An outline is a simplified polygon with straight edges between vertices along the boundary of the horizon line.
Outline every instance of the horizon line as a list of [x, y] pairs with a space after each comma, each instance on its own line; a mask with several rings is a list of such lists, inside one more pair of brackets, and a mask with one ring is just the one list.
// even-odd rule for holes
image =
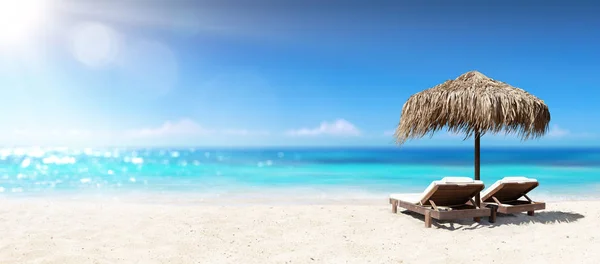
[[[177, 148], [200, 149], [288, 149], [292, 148], [297, 149], [395, 149], [399, 150], [406, 149], [474, 149], [474, 146], [454, 145], [443, 145], [437, 146], [433, 145], [411, 146], [392, 146], [370, 145], [354, 145], [338, 146], [334, 145], [330, 146], [318, 145], [263, 145], [265, 146], [253, 145], [245, 146], [241, 145], [237, 146], [217, 145], [156, 145], [152, 146], [134, 145], [117, 145], [95, 146], [91, 145], [63, 146], [21, 145], [8, 146], [4, 145], [0, 145], [0, 149], [31, 148], [40, 148], [44, 149], [49, 148], [59, 149], [64, 148], [75, 148], [79, 149], [92, 148], [118, 148], [151, 149]], [[600, 145], [594, 146], [568, 146], [564, 145], [548, 146], [535, 145], [531, 146], [517, 145], [494, 145], [490, 146], [481, 146], [481, 149], [599, 149]]]

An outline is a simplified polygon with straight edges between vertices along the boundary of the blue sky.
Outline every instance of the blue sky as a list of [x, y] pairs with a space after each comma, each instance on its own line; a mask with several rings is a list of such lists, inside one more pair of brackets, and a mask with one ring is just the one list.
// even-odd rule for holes
[[[600, 145], [600, 127], [596, 102], [600, 96], [596, 78], [600, 68], [598, 48], [600, 44], [600, 5], [585, 1], [514, 1], [363, 1], [182, 1], [97, 1], [26, 0], [2, 8], [5, 26], [0, 26], [0, 103], [1, 145], [177, 145], [212, 146], [311, 145], [393, 145], [392, 131], [399, 121], [402, 104], [413, 94], [471, 70], [478, 70], [488, 76], [524, 89], [544, 100], [550, 108], [552, 118], [550, 134], [542, 139], [523, 143], [510, 136], [485, 136], [482, 145], [526, 145], [581, 146]], [[471, 145], [472, 141], [443, 132], [431, 138], [413, 141], [407, 145]]]

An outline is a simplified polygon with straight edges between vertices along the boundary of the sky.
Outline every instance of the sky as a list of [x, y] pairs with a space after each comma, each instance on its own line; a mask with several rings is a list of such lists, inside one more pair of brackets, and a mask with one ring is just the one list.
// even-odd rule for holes
[[[125, 0], [121, 1], [63, 0], [0, 0], [0, 125], [0, 145], [68, 145], [203, 146], [394, 146], [393, 131], [399, 122], [402, 106], [409, 96], [472, 70], [477, 70], [490, 77], [524, 89], [545, 101], [552, 115], [549, 133], [541, 139], [523, 142], [511, 135], [485, 135], [482, 146], [600, 146], [600, 126], [597, 102], [600, 96], [596, 78], [600, 70], [600, 15], [600, 5], [591, 1], [383, 1], [315, 1], [269, 0], [243, 1]], [[434, 136], [408, 142], [407, 146], [471, 146], [473, 140], [442, 131]]]

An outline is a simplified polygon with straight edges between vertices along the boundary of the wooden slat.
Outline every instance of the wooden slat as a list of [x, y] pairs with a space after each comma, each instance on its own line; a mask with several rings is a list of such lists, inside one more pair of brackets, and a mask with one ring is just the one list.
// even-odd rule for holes
[[469, 199], [470, 204], [476, 206], [478, 208], [479, 208], [479, 204], [477, 203], [471, 198], [472, 199]]
[[499, 205], [501, 205], [503, 203], [501, 202], [494, 196], [492, 196], [492, 200], [498, 204]]
[[422, 206], [413, 204], [405, 201], [397, 200], [396, 200], [398, 206], [417, 213], [424, 215], [427, 210], [431, 210], [432, 209]]
[[436, 186], [432, 191], [431, 194], [425, 201], [422, 201], [424, 205], [430, 205], [429, 201], [434, 201], [437, 206], [448, 206], [464, 204], [481, 191], [484, 187], [483, 185], [475, 184], [464, 186], [466, 185], [452, 184], [445, 184]]
[[475, 206], [466, 204], [458, 206], [453, 206], [450, 211], [436, 211], [428, 206], [423, 206], [410, 203], [405, 201], [397, 200], [393, 199], [397, 204], [398, 206], [406, 209], [410, 211], [418, 213], [422, 215], [429, 213], [431, 217], [440, 220], [445, 220], [458, 219], [479, 217], [490, 216], [492, 211], [488, 208], [476, 208]]
[[[543, 202], [536, 202], [530, 203], [527, 201], [514, 201], [507, 204], [501, 204], [497, 205], [498, 207], [497, 212], [499, 212], [505, 214], [509, 214], [525, 212], [532, 211], [541, 210], [545, 209], [545, 205], [547, 205]], [[486, 205], [489, 203], [485, 203]]]
[[466, 209], [462, 210], [442, 211], [432, 211], [432, 217], [439, 220], [449, 220], [458, 219], [471, 218], [489, 216], [491, 215], [491, 210], [488, 208], [482, 208], [478, 209]]
[[434, 201], [430, 200], [429, 201], [429, 202], [432, 206], [435, 211], [439, 211]]

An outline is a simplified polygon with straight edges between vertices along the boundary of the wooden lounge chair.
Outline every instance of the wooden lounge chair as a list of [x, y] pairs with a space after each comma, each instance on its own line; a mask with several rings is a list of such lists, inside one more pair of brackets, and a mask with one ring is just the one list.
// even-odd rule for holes
[[[537, 180], [524, 177], [506, 177], [498, 181], [481, 193], [482, 206], [495, 205], [498, 213], [509, 214], [523, 212], [527, 212], [528, 216], [533, 216], [535, 210], [541, 210], [545, 209], [545, 202], [533, 201], [526, 194], [535, 188], [539, 185]], [[527, 200], [518, 200], [523, 197]]]
[[479, 221], [479, 217], [490, 216], [490, 222], [495, 222], [495, 215], [490, 208], [481, 208], [476, 206], [473, 197], [485, 188], [483, 182], [474, 180], [466, 177], [446, 177], [439, 181], [432, 182], [426, 190], [421, 194], [394, 194], [390, 195], [390, 202], [392, 205], [392, 212], [397, 214], [397, 208], [401, 207], [425, 216], [425, 227], [431, 227], [432, 219], [445, 220], [469, 218], [474, 218], [475, 221]]

